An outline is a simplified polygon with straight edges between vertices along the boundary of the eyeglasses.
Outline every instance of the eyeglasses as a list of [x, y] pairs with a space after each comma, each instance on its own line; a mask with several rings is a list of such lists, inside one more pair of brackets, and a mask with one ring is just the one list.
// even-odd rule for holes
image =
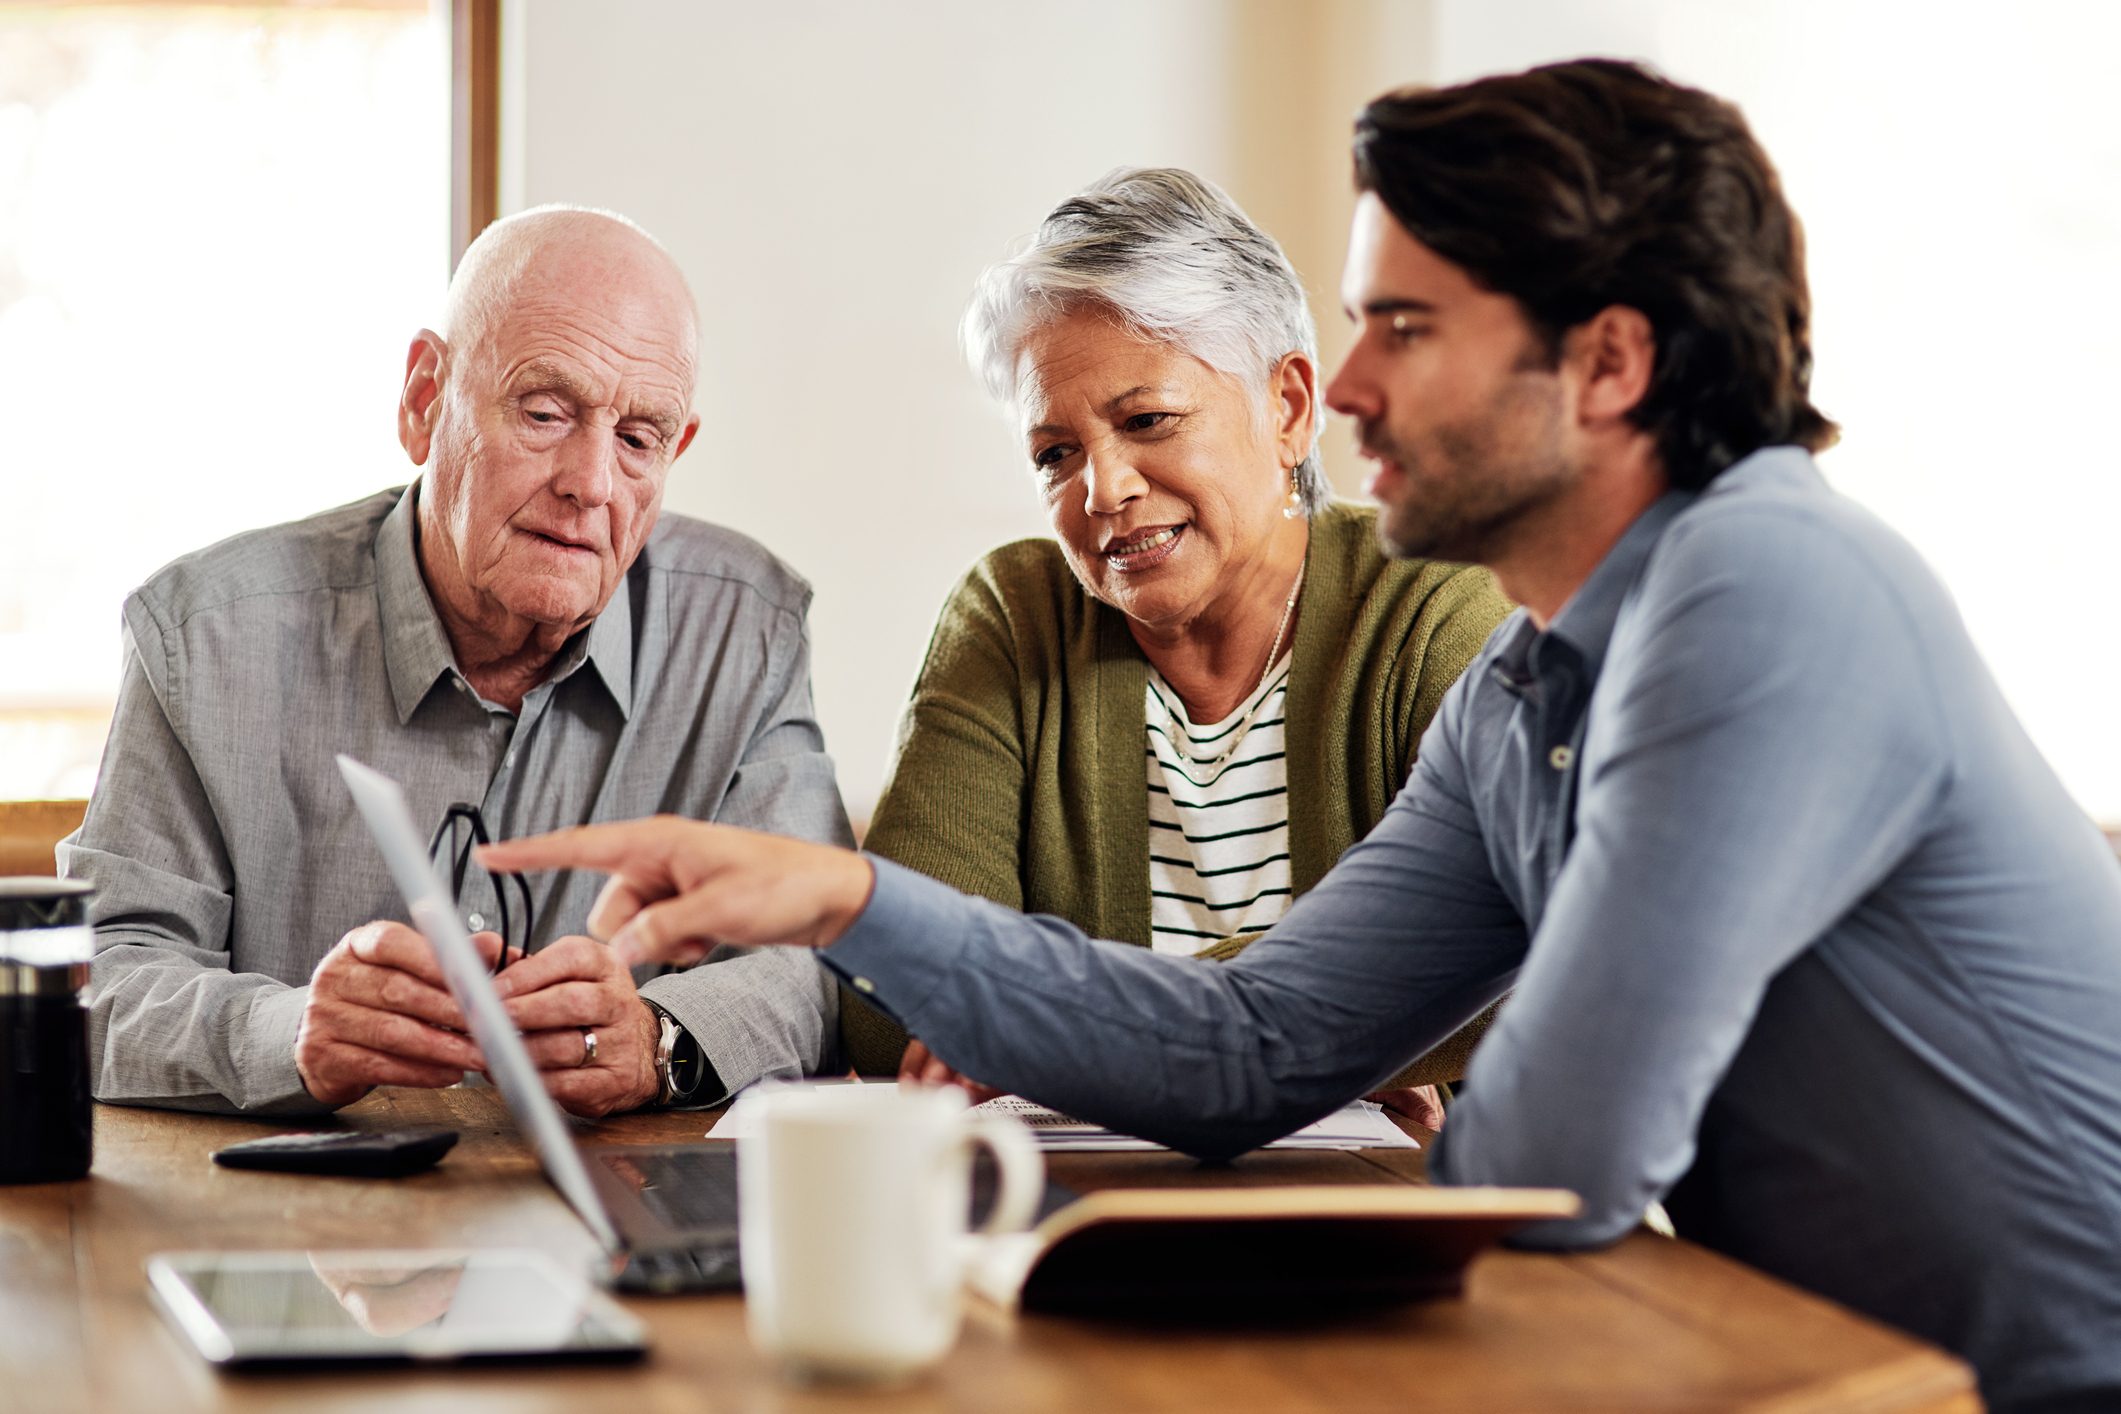
[[[440, 863], [446, 849], [451, 861], [450, 880], [453, 901], [461, 902], [465, 878], [475, 859], [474, 848], [492, 843], [478, 807], [460, 801], [449, 806], [429, 841], [430, 862]], [[519, 872], [487, 873], [492, 882], [499, 916], [498, 921], [503, 944], [492, 969], [497, 974], [507, 964], [510, 948], [515, 946], [523, 957], [533, 951], [535, 934], [534, 911], [527, 883]], [[508, 899], [511, 882], [520, 898], [522, 924], [520, 937], [515, 933]]]

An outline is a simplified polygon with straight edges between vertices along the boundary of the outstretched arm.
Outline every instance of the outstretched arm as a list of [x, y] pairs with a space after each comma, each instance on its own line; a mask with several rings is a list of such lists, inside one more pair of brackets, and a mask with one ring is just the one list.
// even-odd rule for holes
[[1231, 1155], [1292, 1130], [1380, 1082], [1464, 1023], [1509, 985], [1524, 951], [1524, 928], [1491, 876], [1449, 743], [1426, 751], [1421, 772], [1373, 833], [1246, 955], [1221, 968], [1088, 938], [1067, 924], [968, 898], [892, 864], [797, 842], [671, 819], [581, 829], [492, 847], [485, 856], [494, 868], [592, 867], [614, 874], [591, 916], [591, 928], [633, 959], [695, 956], [717, 943], [786, 943], [826, 948], [823, 960], [899, 1018], [953, 1067], [1065, 1111], [1205, 1155]]

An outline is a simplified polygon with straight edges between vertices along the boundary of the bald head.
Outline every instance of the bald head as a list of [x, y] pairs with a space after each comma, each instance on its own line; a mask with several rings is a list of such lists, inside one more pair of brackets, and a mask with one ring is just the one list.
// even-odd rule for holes
[[601, 613], [654, 529], [668, 472], [699, 428], [691, 409], [697, 366], [697, 314], [683, 274], [659, 244], [622, 216], [584, 209], [546, 206], [496, 222], [469, 247], [452, 281], [441, 330], [416, 334], [409, 351], [399, 410], [400, 439], [412, 461], [425, 468], [418, 500], [421, 568], [460, 663], [484, 692], [475, 665], [482, 659], [533, 682], [565, 639]]
[[659, 242], [632, 221], [616, 213], [584, 207], [546, 205], [503, 218], [490, 225], [468, 246], [450, 282], [440, 334], [456, 348], [469, 352], [484, 346], [517, 303], [603, 297], [619, 303], [659, 308], [673, 333], [686, 375], [688, 403], [697, 356], [697, 308], [682, 271]]

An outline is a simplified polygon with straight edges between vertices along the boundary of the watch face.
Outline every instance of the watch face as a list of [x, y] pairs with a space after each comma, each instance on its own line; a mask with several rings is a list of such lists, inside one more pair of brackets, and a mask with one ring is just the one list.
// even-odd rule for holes
[[681, 1097], [688, 1097], [698, 1089], [701, 1076], [701, 1050], [690, 1033], [679, 1027], [670, 1052], [669, 1069], [670, 1086], [674, 1094]]

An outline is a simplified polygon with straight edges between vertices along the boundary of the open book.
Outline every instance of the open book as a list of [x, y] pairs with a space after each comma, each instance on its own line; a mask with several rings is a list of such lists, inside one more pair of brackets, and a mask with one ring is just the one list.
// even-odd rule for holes
[[1098, 1190], [1054, 1213], [1026, 1233], [986, 1239], [970, 1278], [974, 1291], [1005, 1309], [1025, 1308], [1059, 1312], [1192, 1316], [1317, 1309], [1457, 1295], [1472, 1257], [1505, 1235], [1532, 1222], [1574, 1217], [1582, 1204], [1569, 1190], [1367, 1185], [1122, 1189]]

